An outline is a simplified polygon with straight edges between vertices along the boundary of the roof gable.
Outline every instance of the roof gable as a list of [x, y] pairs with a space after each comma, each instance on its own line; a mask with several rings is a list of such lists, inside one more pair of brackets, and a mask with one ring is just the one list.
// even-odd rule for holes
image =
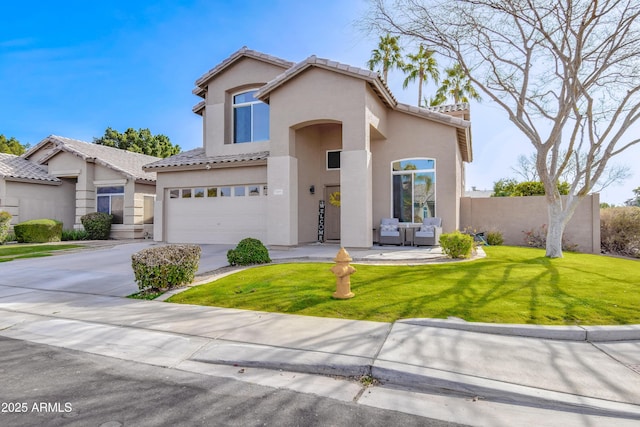
[[294, 65], [294, 63], [280, 58], [249, 49], [245, 45], [226, 59], [203, 75], [195, 81], [196, 87], [192, 92], [196, 95], [203, 97], [207, 85], [211, 80], [235, 63], [243, 58], [250, 58], [278, 66], [284, 69], [288, 69]]
[[156, 181], [156, 177], [155, 173], [144, 171], [141, 166], [161, 159], [157, 157], [151, 156], [73, 139], [54, 135], [50, 135], [28, 151], [23, 156], [26, 160], [40, 150], [47, 150], [44, 156], [37, 161], [41, 164], [46, 164], [48, 160], [61, 152], [66, 152], [74, 155], [88, 162], [96, 163], [120, 173], [126, 177], [138, 181], [151, 183]]
[[36, 181], [49, 184], [59, 185], [63, 181], [53, 176], [49, 175], [43, 167], [22, 157], [10, 154], [0, 153], [0, 177], [6, 180], [31, 182]]
[[313, 55], [293, 66], [277, 77], [265, 85], [257, 92], [256, 97], [264, 101], [268, 99], [271, 92], [279, 87], [283, 86], [289, 81], [306, 70], [312, 67], [320, 68], [339, 73], [364, 80], [368, 83], [380, 98], [388, 107], [393, 108], [397, 103], [397, 101], [386, 84], [377, 73], [360, 68], [318, 57]]

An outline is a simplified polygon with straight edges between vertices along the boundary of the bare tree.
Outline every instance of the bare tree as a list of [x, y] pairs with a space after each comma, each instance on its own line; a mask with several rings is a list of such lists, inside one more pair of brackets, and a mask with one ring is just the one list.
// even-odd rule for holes
[[[613, 184], [620, 183], [631, 177], [631, 171], [628, 166], [615, 164], [608, 164], [598, 182], [593, 185], [592, 191], [599, 192]], [[518, 157], [516, 166], [510, 168], [517, 176], [525, 181], [540, 181], [537, 169], [537, 156], [534, 151], [528, 155], [523, 154]], [[561, 175], [560, 180], [564, 182], [573, 182], [576, 177], [576, 169], [577, 165], [574, 156], [570, 156], [569, 162]], [[586, 153], [581, 153], [582, 158], [579, 163], [583, 164], [588, 161], [585, 157]], [[567, 153], [563, 150], [560, 157], [565, 157]]]
[[[640, 2], [632, 0], [372, 0], [372, 9], [366, 18], [371, 28], [413, 38], [415, 42], [424, 42], [460, 65], [475, 85], [506, 112], [510, 120], [528, 139], [536, 151], [536, 170], [545, 187], [549, 218], [546, 253], [550, 257], [562, 257], [561, 242], [565, 227], [580, 200], [592, 190], [595, 183], [602, 178], [609, 160], [640, 141], [628, 131], [639, 120], [640, 110]], [[569, 196], [563, 199], [557, 190], [557, 184], [572, 161], [576, 164]]]

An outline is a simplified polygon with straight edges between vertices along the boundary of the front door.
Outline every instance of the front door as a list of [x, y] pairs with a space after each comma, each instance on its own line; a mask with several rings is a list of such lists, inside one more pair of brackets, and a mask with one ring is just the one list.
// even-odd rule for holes
[[340, 240], [340, 185], [329, 185], [325, 187], [324, 201], [325, 199], [325, 240]]

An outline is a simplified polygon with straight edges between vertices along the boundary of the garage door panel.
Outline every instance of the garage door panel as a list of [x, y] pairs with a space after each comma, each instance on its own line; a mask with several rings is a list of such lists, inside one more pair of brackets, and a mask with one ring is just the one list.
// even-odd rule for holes
[[267, 219], [266, 212], [267, 208], [266, 197], [251, 197], [168, 199], [166, 205], [165, 221], [166, 233], [166, 240], [171, 243], [208, 243], [237, 244], [242, 238], [251, 237], [264, 241], [266, 239]]

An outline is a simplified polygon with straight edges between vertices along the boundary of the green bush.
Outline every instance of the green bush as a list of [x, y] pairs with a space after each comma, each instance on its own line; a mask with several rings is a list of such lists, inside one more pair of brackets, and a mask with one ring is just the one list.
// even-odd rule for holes
[[86, 230], [78, 229], [73, 229], [69, 230], [63, 230], [61, 240], [64, 241], [70, 241], [87, 240], [88, 238], [88, 234]]
[[19, 243], [40, 243], [60, 241], [61, 239], [63, 223], [59, 221], [51, 219], [37, 219], [23, 222], [14, 226], [14, 232]]
[[464, 234], [457, 230], [455, 232], [443, 234], [440, 237], [440, 245], [444, 253], [451, 258], [469, 258], [471, 255], [474, 243], [474, 237], [468, 234]]
[[169, 289], [192, 282], [198, 269], [201, 252], [201, 248], [196, 245], [169, 245], [144, 249], [132, 255], [132, 265], [134, 272], [136, 282], [141, 291]]
[[601, 222], [601, 249], [605, 252], [640, 258], [640, 207], [619, 207], [602, 209], [600, 214]]
[[93, 240], [108, 240], [110, 235], [111, 227], [113, 216], [106, 213], [94, 212], [81, 216], [81, 222], [87, 234], [88, 239]]
[[239, 243], [235, 249], [232, 249], [227, 252], [227, 258], [230, 265], [246, 265], [267, 263], [271, 262], [267, 248], [262, 243], [260, 240], [252, 238], [246, 238], [239, 242]]
[[487, 243], [491, 246], [496, 246], [501, 245], [504, 243], [504, 239], [502, 233], [498, 231], [493, 230], [495, 231], [490, 231], [486, 233], [486, 237]]
[[12, 215], [5, 211], [0, 211], [0, 244], [3, 244], [7, 239], [9, 235], [10, 223], [11, 223]]

